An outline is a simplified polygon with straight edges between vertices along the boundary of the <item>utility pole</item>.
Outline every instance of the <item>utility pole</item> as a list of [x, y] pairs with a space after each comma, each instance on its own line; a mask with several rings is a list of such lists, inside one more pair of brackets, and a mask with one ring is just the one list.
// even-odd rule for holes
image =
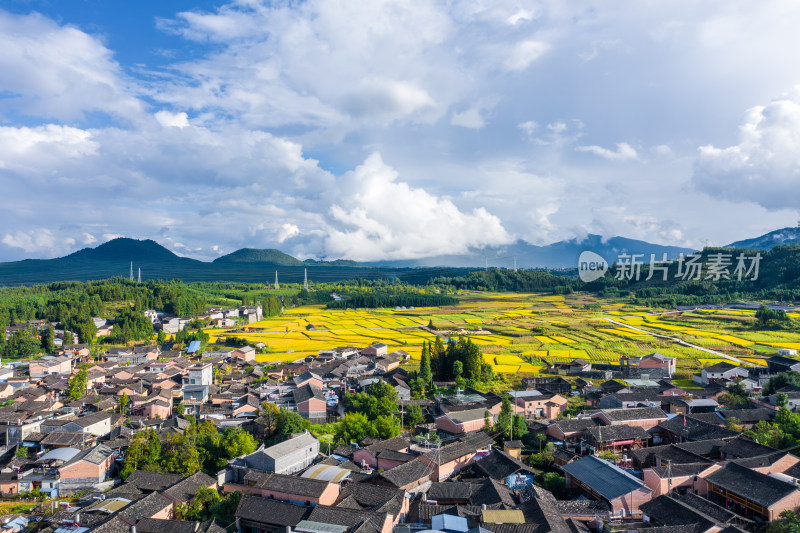
[[308, 290], [308, 286], [307, 269], [304, 269], [304, 276], [303, 289], [307, 291]]

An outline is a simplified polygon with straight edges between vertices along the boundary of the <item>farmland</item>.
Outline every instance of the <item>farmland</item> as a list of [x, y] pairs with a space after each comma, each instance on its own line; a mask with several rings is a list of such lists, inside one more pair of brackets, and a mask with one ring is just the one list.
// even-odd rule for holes
[[[432, 322], [435, 328], [451, 337], [466, 336], [481, 347], [487, 361], [498, 374], [535, 375], [552, 363], [580, 357], [596, 363], [614, 363], [623, 355], [645, 355], [656, 351], [679, 358], [678, 376], [686, 378], [703, 366], [723, 360], [719, 354], [731, 355], [746, 364], [760, 365], [779, 348], [800, 348], [800, 333], [793, 330], [761, 331], [756, 329], [752, 311], [729, 309], [700, 310], [680, 312], [651, 309], [583, 294], [567, 295], [465, 292], [461, 294], [458, 305], [440, 308], [332, 310], [310, 305], [287, 309], [285, 313], [239, 329], [216, 329], [208, 331], [213, 340], [228, 336], [242, 337], [253, 343], [265, 343], [268, 353], [258, 355], [259, 361], [293, 361], [322, 350], [349, 345], [362, 347], [375, 342], [385, 342], [390, 350], [403, 349], [418, 361], [423, 341], [433, 341], [436, 335], [421, 328]], [[680, 344], [663, 336], [680, 339], [711, 352]], [[800, 315], [790, 313], [791, 318], [798, 319]]]

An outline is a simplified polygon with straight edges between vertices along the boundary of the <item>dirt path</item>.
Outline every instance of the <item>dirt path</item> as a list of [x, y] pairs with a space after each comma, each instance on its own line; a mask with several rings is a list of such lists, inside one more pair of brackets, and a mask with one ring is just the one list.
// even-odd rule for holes
[[743, 366], [756, 366], [753, 364], [729, 355], [703, 347], [689, 343], [680, 338], [656, 333], [635, 327], [610, 318], [603, 318], [607, 321], [619, 326], [659, 338], [670, 340], [684, 346], [699, 350], [737, 363]]

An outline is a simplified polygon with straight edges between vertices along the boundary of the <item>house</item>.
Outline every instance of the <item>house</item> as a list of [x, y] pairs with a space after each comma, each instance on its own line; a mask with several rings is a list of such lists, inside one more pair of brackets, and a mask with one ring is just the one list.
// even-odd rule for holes
[[485, 426], [486, 414], [489, 413], [490, 423], [493, 425], [497, 417], [485, 408], [449, 412], [435, 419], [437, 429], [453, 434], [460, 434], [469, 433], [482, 430]]
[[788, 357], [796, 357], [797, 355], [797, 349], [782, 348], [778, 350], [778, 354], [779, 356]]
[[514, 414], [521, 414], [527, 417], [546, 418], [555, 418], [567, 410], [568, 404], [567, 399], [559, 394], [549, 393], [545, 393], [535, 390], [515, 391], [508, 394], [512, 397], [513, 410]]
[[584, 359], [580, 358], [577, 358], [568, 362], [554, 362], [552, 366], [552, 373], [559, 374], [567, 374], [565, 375], [577, 374], [585, 372], [590, 372], [592, 368], [592, 364]]
[[800, 360], [787, 357], [781, 355], [777, 355], [770, 358], [766, 361], [770, 374], [776, 374], [788, 371], [796, 371], [800, 372]]
[[649, 435], [641, 426], [615, 425], [610, 426], [598, 426], [590, 427], [585, 430], [586, 440], [595, 451], [604, 451], [609, 450], [617, 453], [633, 449], [645, 447], [649, 439]]
[[314, 462], [319, 452], [319, 441], [310, 433], [306, 432], [287, 440], [266, 448], [263, 446], [251, 454], [232, 460], [231, 467], [235, 469], [246, 470], [254, 470], [267, 473], [292, 474], [302, 471]]
[[296, 387], [301, 387], [307, 384], [322, 390], [324, 384], [323, 380], [318, 374], [308, 371], [298, 376], [295, 376], [293, 380]]
[[768, 475], [745, 467], [731, 461], [723, 467], [704, 477], [709, 487], [709, 498], [743, 516], [756, 516], [765, 521], [772, 521], [777, 519], [784, 510], [796, 510], [800, 505], [800, 490], [788, 475], [783, 479], [774, 475]]
[[255, 362], [256, 358], [256, 351], [254, 347], [250, 346], [243, 346], [245, 347], [238, 348], [230, 352], [231, 361], [238, 360], [245, 362]]
[[628, 408], [633, 408], [646, 406], [653, 407], [660, 407], [662, 403], [658, 391], [652, 390], [639, 390], [628, 392], [620, 392], [606, 395], [600, 398], [598, 405], [601, 409]]
[[590, 455], [567, 464], [561, 467], [565, 474], [567, 488], [575, 488], [580, 489], [591, 498], [607, 501], [614, 515], [621, 516], [641, 516], [640, 506], [651, 499], [653, 491], [640, 480], [612, 463]]
[[384, 440], [357, 450], [353, 454], [352, 461], [358, 465], [367, 465], [373, 468], [381, 470], [388, 470], [415, 459], [416, 455], [407, 453], [410, 446], [409, 440], [404, 434], [390, 439]]
[[636, 368], [642, 371], [659, 371], [657, 372], [652, 372], [652, 375], [659, 375], [659, 377], [667, 377], [671, 378], [676, 369], [676, 357], [669, 357], [657, 352], [642, 357], [630, 356], [624, 356], [620, 358], [619, 366], [630, 368]]
[[323, 422], [326, 420], [327, 408], [327, 403], [321, 389], [307, 384], [294, 390], [292, 394], [297, 411], [302, 417], [314, 422]]
[[270, 500], [255, 496], [243, 495], [235, 513], [236, 525], [236, 531], [247, 532], [262, 532], [277, 533], [287, 531], [295, 531], [298, 524], [305, 519], [312, 510], [308, 507], [274, 500]]
[[70, 375], [72, 371], [72, 359], [66, 356], [54, 357], [46, 356], [35, 360], [29, 364], [29, 374], [32, 379], [40, 379], [46, 376], [55, 374], [60, 375]]
[[467, 435], [464, 439], [428, 452], [419, 458], [431, 468], [430, 480], [441, 481], [448, 478], [455, 473], [470, 465], [479, 452], [487, 453], [494, 439], [481, 430], [473, 434]]
[[413, 494], [414, 493], [425, 490], [430, 481], [430, 476], [431, 472], [429, 466], [423, 461], [418, 458], [395, 467], [380, 473], [377, 478], [373, 478], [370, 482], [403, 490]]
[[746, 368], [723, 361], [702, 369], [700, 375], [694, 374], [693, 381], [707, 387], [709, 383], [725, 380], [731, 380], [739, 378], [748, 378], [749, 372]]
[[59, 487], [61, 491], [66, 491], [79, 489], [90, 488], [107, 480], [113, 469], [116, 456], [112, 449], [102, 444], [97, 445], [80, 452], [59, 467], [58, 471], [60, 480]]
[[667, 421], [668, 417], [659, 407], [640, 407], [638, 408], [606, 409], [593, 414], [592, 416], [602, 421], [607, 425], [619, 425], [638, 426], [646, 430], [652, 429], [662, 423]]
[[377, 342], [361, 350], [361, 356], [377, 357], [384, 356], [388, 354], [388, 347], [385, 343]]
[[572, 389], [572, 384], [568, 381], [561, 377], [539, 377], [535, 378], [524, 378], [522, 381], [523, 386], [527, 389], [536, 389], [555, 394], [568, 394]]
[[224, 488], [225, 492], [237, 490], [247, 494], [256, 495], [266, 498], [304, 505], [333, 505], [339, 495], [340, 485], [329, 481], [272, 473], [267, 473], [251, 471], [245, 474], [243, 484], [225, 483]]
[[675, 493], [689, 493], [706, 497], [708, 490], [708, 485], [703, 477], [718, 469], [718, 466], [710, 462], [699, 462], [680, 464], [675, 464], [671, 462], [662, 466], [654, 466], [643, 469], [643, 479], [645, 484], [653, 490], [653, 497]]
[[213, 377], [212, 364], [209, 362], [206, 363], [193, 365], [187, 368], [187, 376], [183, 378], [183, 385], [204, 385], [208, 386], [212, 384]]
[[651, 529], [659, 529], [680, 531], [711, 532], [724, 531], [734, 533], [742, 530], [737, 526], [750, 528], [754, 525], [751, 520], [744, 519], [727, 509], [694, 494], [688, 493], [684, 495], [675, 494], [659, 496], [641, 506], [644, 521], [649, 523]]
[[163, 491], [162, 494], [174, 501], [176, 505], [190, 505], [196, 495], [200, 489], [218, 489], [217, 481], [202, 472], [197, 472], [182, 479]]
[[719, 439], [732, 438], [738, 436], [738, 432], [704, 422], [690, 416], [682, 415], [678, 415], [670, 419], [659, 424], [661, 441], [668, 443], [674, 443], [690, 441], [706, 441], [714, 439]]

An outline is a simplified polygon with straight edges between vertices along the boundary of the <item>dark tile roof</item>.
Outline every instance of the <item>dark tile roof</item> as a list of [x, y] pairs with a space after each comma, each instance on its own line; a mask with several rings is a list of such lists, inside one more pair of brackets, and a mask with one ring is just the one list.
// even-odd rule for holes
[[605, 409], [600, 411], [612, 422], [620, 422], [633, 420], [652, 419], [666, 419], [667, 417], [666, 413], [658, 407], [638, 407], [627, 409]]
[[741, 423], [748, 424], [752, 424], [762, 420], [769, 421], [774, 417], [775, 411], [765, 408], [757, 408], [755, 409], [726, 409], [718, 411], [718, 414], [726, 420], [733, 417], [738, 419]]
[[734, 437], [740, 433], [725, 428], [716, 426], [693, 418], [682, 415], [678, 415], [669, 420], [661, 423], [659, 427], [668, 432], [682, 437], [692, 441], [719, 439]]
[[404, 503], [405, 491], [386, 487], [363, 483], [351, 483], [342, 488], [335, 505], [340, 507], [365, 511], [382, 512], [388, 513], [397, 516], [400, 512]]
[[[84, 443], [87, 437], [82, 433], [57, 431], [53, 431], [48, 433], [40, 440], [40, 444], [45, 447], [73, 447], [80, 448]], [[26, 441], [31, 440], [29, 435]]]
[[477, 487], [473, 483], [461, 481], [450, 481], [448, 482], [433, 482], [426, 493], [429, 500], [440, 501], [462, 500], [467, 503]]
[[669, 526], [679, 526], [697, 524], [705, 531], [715, 525], [715, 521], [702, 513], [683, 504], [681, 502], [666, 495], [662, 495], [640, 505], [640, 510], [648, 516], [653, 523]]
[[134, 488], [148, 492], [155, 491], [160, 491], [182, 480], [184, 476], [176, 474], [135, 470], [125, 481], [125, 485], [130, 485]]
[[322, 392], [319, 388], [307, 384], [295, 389], [292, 393], [296, 404], [299, 404], [310, 399], [311, 398], [315, 398], [322, 401], [325, 401], [325, 398]]
[[649, 468], [660, 478], [665, 479], [672, 477], [685, 476], [699, 474], [714, 464], [710, 461], [706, 462], [700, 463], [673, 464], [666, 466], [653, 466]]
[[554, 421], [553, 424], [566, 434], [576, 432], [581, 432], [590, 427], [592, 427], [602, 424], [597, 418], [586, 417], [588, 418], [582, 418], [562, 419]]
[[694, 419], [713, 425], [720, 426], [725, 426], [725, 420], [718, 415], [718, 413], [714, 412], [712, 413], [696, 413], [688, 414], [687, 416]]
[[385, 522], [387, 513], [375, 513], [322, 505], [316, 505], [307, 518], [309, 521], [353, 527], [361, 526], [367, 523], [371, 525], [375, 531], [380, 531], [383, 524]]
[[185, 521], [147, 518], [139, 520], [136, 526], [137, 533], [194, 533], [198, 529], [199, 523], [195, 521]]
[[300, 496], [313, 497], [319, 497], [330, 483], [326, 481], [320, 480], [273, 473], [265, 473], [254, 471], [250, 471], [243, 477], [246, 484], [252, 482], [260, 488], [277, 492], [281, 492]]
[[577, 479], [608, 500], [613, 499], [637, 489], [646, 488], [642, 482], [613, 464], [593, 456], [586, 456], [560, 467], [567, 473]]
[[439, 449], [433, 450], [427, 453], [425, 456], [442, 464], [450, 462], [475, 452], [477, 449], [481, 449], [495, 441], [483, 431], [478, 432], [467, 435], [463, 440], [444, 446]]
[[159, 493], [154, 492], [128, 505], [119, 512], [119, 516], [123, 517], [127, 522], [135, 523], [144, 518], [149, 518], [163, 509], [174, 504], [171, 499]]
[[402, 487], [414, 482], [428, 477], [431, 473], [431, 467], [416, 459], [383, 472], [379, 475], [396, 487]]
[[672, 496], [673, 498], [713, 519], [717, 522], [723, 524], [733, 521], [741, 521], [743, 518], [729, 510], [707, 499], [689, 492], [685, 494]]
[[610, 507], [606, 501], [600, 500], [595, 500], [585, 499], [583, 500], [556, 500], [556, 506], [562, 516], [568, 516], [572, 515], [579, 516], [607, 516], [611, 512]]
[[572, 533], [570, 528], [562, 517], [555, 498], [550, 492], [533, 484], [528, 492], [526, 500], [520, 504], [519, 508], [523, 513], [526, 523], [540, 525], [535, 531], [539, 533]]
[[366, 447], [365, 449], [370, 452], [374, 456], [380, 452], [387, 451], [398, 451], [406, 449], [410, 446], [410, 439], [405, 435], [399, 435], [399, 436], [377, 442]]
[[306, 518], [311, 510], [309, 507], [282, 502], [249, 495], [243, 495], [235, 514], [237, 518], [268, 525], [280, 527], [293, 527]]
[[473, 471], [496, 480], [502, 480], [511, 475], [521, 471], [533, 474], [532, 470], [519, 460], [511, 456], [505, 452], [495, 447], [493, 447], [489, 455], [479, 460], [473, 464]]
[[185, 503], [191, 500], [201, 488], [215, 488], [217, 485], [215, 480], [203, 472], [198, 472], [185, 478], [169, 487], [169, 488], [163, 491], [163, 494], [173, 499], [179, 503]]
[[597, 426], [588, 428], [586, 431], [595, 441], [603, 443], [624, 440], [635, 439], [648, 440], [649, 436], [645, 430], [639, 426], [618, 425], [614, 426]]
[[734, 494], [738, 495], [764, 507], [768, 507], [773, 504], [798, 490], [796, 486], [745, 467], [732, 462], [728, 464], [721, 469], [707, 476], [706, 480], [711, 483]]
[[726, 458], [744, 458], [761, 456], [774, 453], [778, 451], [774, 448], [754, 442], [743, 437], [738, 437], [729, 441], [720, 447], [720, 451], [725, 454]]

